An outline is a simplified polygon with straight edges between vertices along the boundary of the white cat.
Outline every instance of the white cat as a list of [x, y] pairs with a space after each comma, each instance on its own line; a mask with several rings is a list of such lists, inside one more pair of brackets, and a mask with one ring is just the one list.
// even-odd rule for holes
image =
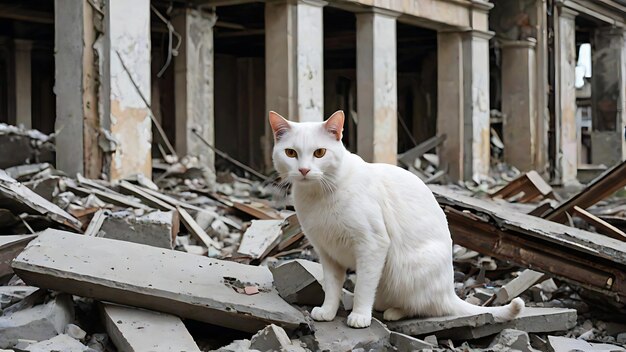
[[319, 321], [333, 320], [338, 309], [347, 268], [356, 270], [357, 279], [355, 288], [353, 309], [347, 320], [348, 325], [355, 328], [370, 326], [373, 308], [384, 313], [384, 319], [388, 321], [417, 316], [435, 316], [491, 313], [497, 321], [507, 321], [517, 316], [524, 307], [523, 299], [517, 298], [505, 307], [479, 307], [463, 301], [455, 294], [453, 282], [452, 242], [445, 215], [427, 186], [417, 177], [404, 169], [386, 164], [368, 163], [346, 150], [341, 141], [344, 121], [343, 111], [337, 111], [325, 122], [289, 122], [275, 112], [268, 113], [275, 140], [273, 155], [274, 165], [281, 177], [291, 182], [297, 215], [305, 234], [317, 252], [323, 267], [325, 299], [323, 305], [312, 310], [312, 318]]

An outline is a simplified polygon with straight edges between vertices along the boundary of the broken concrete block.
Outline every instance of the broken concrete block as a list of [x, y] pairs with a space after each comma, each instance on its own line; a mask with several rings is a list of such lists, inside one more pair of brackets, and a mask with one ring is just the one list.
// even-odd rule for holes
[[3, 309], [20, 301], [27, 297], [29, 295], [35, 292], [38, 288], [30, 286], [0, 286], [0, 309]]
[[468, 340], [496, 334], [505, 329], [515, 329], [533, 333], [561, 331], [565, 331], [575, 326], [577, 317], [576, 310], [560, 308], [540, 308], [526, 307], [518, 317], [508, 322], [495, 323], [492, 314], [484, 314], [468, 316], [441, 317], [421, 319], [412, 319], [388, 323], [389, 329], [409, 335], [416, 336], [434, 333], [440, 338], [450, 338], [454, 340]]
[[191, 352], [200, 350], [182, 322], [180, 318], [172, 315], [110, 304], [103, 304], [104, 321], [107, 332], [118, 350], [128, 352], [157, 351], [182, 351]]
[[250, 340], [237, 340], [235, 341], [234, 341], [228, 345], [220, 348], [215, 351], [216, 352], [246, 352], [255, 351], [249, 348], [251, 343]]
[[14, 273], [10, 266], [11, 261], [19, 254], [30, 241], [36, 237], [36, 235], [8, 235], [6, 236], [0, 236], [0, 279], [4, 276]]
[[563, 337], [552, 336], [548, 336], [548, 344], [552, 352], [569, 352], [574, 351], [597, 352], [615, 352], [626, 351], [626, 349], [615, 345], [598, 343], [590, 343], [586, 341], [582, 340]]
[[68, 324], [65, 329], [65, 334], [77, 340], [81, 340], [85, 339], [86, 335], [86, 333], [83, 329], [78, 326], [74, 324]]
[[[256, 332], [271, 322], [288, 329], [293, 329], [305, 321], [303, 314], [283, 300], [273, 287], [272, 273], [265, 267], [251, 266], [138, 244], [95, 237], [90, 237], [49, 229], [44, 232], [25, 249], [12, 263], [13, 269], [27, 283], [42, 287], [106, 301], [164, 312], [242, 331]], [[250, 285], [258, 286], [260, 293], [253, 295], [240, 294], [236, 291]]]
[[53, 221], [64, 225], [77, 231], [81, 231], [81, 222], [54, 204], [35, 193], [9, 176], [5, 171], [0, 170], [0, 201], [4, 208], [11, 210], [15, 214], [26, 213], [36, 215], [42, 215], [47, 217]]
[[7, 316], [0, 317], [0, 348], [8, 348], [17, 343], [19, 339], [26, 339], [38, 341], [49, 339], [59, 334], [64, 332], [65, 326], [74, 320], [74, 311], [71, 297], [67, 295], [59, 295], [45, 304], [15, 312]]
[[406, 351], [410, 351], [427, 349], [436, 347], [427, 342], [407, 335], [395, 332], [391, 332], [390, 337], [390, 341], [391, 345], [395, 347], [400, 352]]
[[120, 240], [163, 248], [172, 249], [174, 244], [175, 238], [178, 232], [178, 215], [176, 211], [155, 211], [140, 217], [136, 217], [132, 212], [124, 211], [119, 211], [106, 216], [96, 236], [101, 237]]
[[90, 348], [84, 345], [80, 342], [70, 336], [63, 334], [61, 334], [50, 339], [33, 344], [29, 345], [25, 350], [29, 352], [49, 352], [53, 351], [74, 352], [87, 352], [92, 351]]
[[324, 299], [324, 293], [322, 285], [323, 275], [323, 270], [321, 264], [306, 260], [298, 259], [286, 262], [279, 266], [271, 269], [274, 279], [274, 284], [281, 296], [289, 303], [295, 303], [303, 305], [313, 305], [317, 306], [322, 304]]
[[345, 310], [349, 311], [353, 309], [354, 298], [354, 294], [346, 289], [342, 289], [342, 293], [341, 304], [344, 310]]
[[354, 329], [347, 326], [345, 317], [336, 317], [332, 322], [314, 322], [313, 327], [315, 331], [314, 337], [316, 346], [309, 346], [309, 349], [317, 351], [350, 351], [358, 348], [362, 348], [368, 351], [372, 350], [377, 351], [383, 350], [390, 347], [390, 331], [378, 320], [373, 318], [370, 327], [362, 329]]
[[281, 328], [273, 324], [271, 324], [257, 333], [251, 338], [250, 349], [253, 349], [261, 351], [280, 351], [288, 349], [292, 345], [290, 339], [285, 331]]
[[489, 347], [497, 351], [502, 350], [514, 350], [524, 352], [539, 352], [539, 351], [531, 347], [530, 340], [528, 333], [523, 331], [512, 329], [505, 329], [498, 334]]
[[203, 229], [193, 218], [187, 211], [180, 206], [177, 206], [177, 210], [180, 215], [180, 218], [185, 227], [193, 237], [200, 241], [204, 245], [208, 248], [213, 247], [217, 249], [221, 249], [222, 245], [218, 242], [212, 239]]
[[493, 303], [495, 305], [502, 305], [511, 301], [529, 288], [537, 283], [545, 274], [530, 269], [526, 269], [520, 273], [520, 275], [499, 289], [496, 293], [496, 297]]
[[250, 226], [243, 235], [238, 251], [238, 253], [248, 256], [253, 259], [262, 259], [279, 243], [282, 229], [283, 220], [253, 220]]

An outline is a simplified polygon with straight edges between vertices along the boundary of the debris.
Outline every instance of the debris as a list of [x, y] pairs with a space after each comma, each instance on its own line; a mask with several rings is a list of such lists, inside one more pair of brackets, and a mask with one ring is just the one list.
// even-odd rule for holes
[[242, 239], [237, 252], [253, 259], [263, 259], [278, 243], [282, 232], [281, 227], [283, 223], [283, 220], [253, 220], [250, 226], [243, 235]]
[[84, 234], [86, 236], [98, 236], [98, 234], [104, 222], [107, 218], [107, 213], [108, 212], [103, 209], [99, 209], [96, 213], [95, 212]]
[[279, 243], [275, 250], [280, 251], [285, 250], [299, 241], [304, 238], [304, 233], [301, 227], [296, 214], [293, 214], [285, 219], [282, 230], [282, 235]]
[[0, 278], [13, 273], [13, 271], [10, 266], [11, 261], [25, 248], [27, 244], [37, 236], [35, 235], [9, 235], [7, 236], [0, 236]]
[[101, 237], [126, 241], [158, 247], [172, 249], [178, 232], [179, 226], [178, 213], [175, 211], [154, 211], [145, 215], [138, 217], [131, 212], [124, 211], [109, 214], [105, 218], [96, 236]]
[[412, 319], [387, 323], [390, 330], [413, 336], [420, 336], [434, 333], [439, 338], [450, 338], [454, 340], [468, 340], [496, 334], [505, 329], [515, 329], [533, 333], [565, 331], [575, 326], [577, 317], [576, 310], [560, 308], [543, 308], [525, 307], [521, 314], [510, 322], [495, 323], [491, 314], [483, 314], [466, 316], [441, 317], [421, 319]]
[[[510, 211], [504, 204], [468, 197], [441, 186], [429, 186], [446, 213], [451, 232], [455, 243], [491, 256], [510, 261], [523, 266], [531, 266], [556, 277], [570, 280], [593, 290], [626, 296], [626, 243], [606, 236], [574, 228], [514, 211]], [[550, 243], [550, 247], [546, 249], [546, 243]]]
[[530, 269], [526, 269], [520, 273], [520, 275], [499, 289], [496, 293], [496, 297], [492, 304], [498, 305], [502, 305], [509, 302], [531, 287], [545, 276], [544, 274]]
[[[144, 245], [95, 237], [88, 237], [50, 229], [38, 236], [12, 263], [14, 271], [27, 283], [46, 288], [63, 291], [77, 295], [169, 313], [238, 330], [255, 332], [269, 323], [275, 323], [291, 330], [304, 321], [302, 314], [282, 300], [272, 286], [272, 276], [269, 269], [213, 259]], [[259, 287], [260, 293], [252, 296], [235, 294], [229, 281], [240, 283], [253, 283]], [[65, 254], [72, 252], [71, 258]]]
[[12, 178], [4, 171], [0, 169], [0, 200], [3, 208], [11, 210], [17, 216], [23, 213], [33, 214], [46, 216], [53, 221], [66, 226], [72, 230], [80, 231], [82, 224], [75, 218], [54, 204], [43, 198]]
[[348, 311], [352, 310], [354, 301], [354, 294], [346, 289], [342, 289], [342, 293], [341, 304], [343, 308], [343, 309]]
[[221, 249], [222, 245], [218, 242], [214, 240], [206, 234], [206, 232], [202, 229], [188, 212], [180, 206], [177, 206], [177, 209], [180, 215], [181, 220], [184, 225], [192, 236], [198, 240], [204, 245], [208, 248], [213, 247], [217, 249]]
[[490, 196], [493, 198], [499, 198], [508, 199], [514, 197], [516, 198], [518, 202], [525, 203], [530, 202], [539, 198], [550, 198], [558, 200], [558, 196], [554, 192], [552, 188], [536, 171], [532, 170], [518, 177]]
[[322, 285], [323, 275], [323, 270], [321, 264], [301, 259], [288, 261], [277, 267], [271, 269], [274, 279], [274, 284], [281, 297], [290, 303], [295, 303], [305, 305], [319, 306], [323, 303], [324, 293]]
[[28, 130], [18, 127], [0, 123], [0, 150], [9, 152], [0, 153], [0, 169], [4, 169], [15, 166], [32, 163], [43, 162], [54, 162], [54, 145], [53, 138], [42, 133], [36, 130]]
[[170, 211], [175, 210], [175, 206], [172, 205], [154, 196], [148, 191], [143, 190], [142, 188], [134, 185], [126, 181], [120, 181], [119, 187], [121, 192], [138, 198], [144, 203], [148, 206], [152, 207], [159, 210], [166, 211]]
[[379, 351], [390, 346], [390, 331], [379, 320], [372, 318], [371, 326], [363, 329], [354, 329], [347, 326], [345, 317], [338, 316], [333, 321], [327, 322], [314, 322], [313, 325], [315, 331], [314, 336], [315, 346], [311, 346], [307, 343], [309, 349], [316, 351], [350, 351], [355, 349], [362, 348], [368, 351], [372, 350]]
[[191, 352], [200, 350], [180, 318], [172, 315], [110, 304], [103, 304], [102, 308], [105, 327], [111, 339], [119, 351], [132, 352], [155, 351], [182, 351]]
[[9, 348], [15, 345], [19, 339], [27, 339], [37, 341], [41, 341], [49, 339], [64, 332], [66, 326], [74, 320], [74, 311], [70, 295], [58, 295], [56, 298], [45, 304], [15, 312], [9, 315], [0, 316], [0, 348]]
[[556, 352], [567, 352], [576, 351], [595, 352], [593, 351], [602, 352], [613, 352], [626, 351], [624, 348], [614, 345], [608, 344], [590, 343], [583, 340], [564, 337], [552, 336], [548, 336], [548, 343], [551, 351]]
[[250, 349], [262, 351], [281, 351], [286, 350], [292, 346], [291, 341], [286, 332], [282, 328], [272, 324], [271, 324], [260, 331], [251, 338]]
[[432, 137], [431, 138], [421, 143], [415, 147], [398, 156], [399, 161], [406, 166], [414, 166], [415, 160], [421, 157], [429, 151], [434, 149], [444, 142], [446, 138], [445, 134], [441, 135]]
[[0, 311], [22, 300], [31, 294], [38, 290], [36, 287], [26, 286], [0, 286]]
[[436, 347], [427, 342], [407, 335], [396, 332], [390, 332], [390, 341], [391, 345], [395, 347], [399, 351], [410, 351], [435, 348]]
[[531, 346], [529, 337], [527, 332], [513, 329], [504, 329], [497, 335], [489, 347], [494, 350], [499, 351], [512, 350], [524, 352], [539, 352]]
[[571, 213], [575, 206], [586, 209], [626, 186], [626, 161], [624, 161], [605, 172], [588, 184], [586, 188], [543, 216], [545, 219], [563, 223], [567, 221], [566, 213]]
[[283, 220], [283, 218], [279, 212], [272, 208], [267, 205], [257, 201], [242, 202], [238, 201], [233, 201], [233, 207], [251, 216], [256, 219], [263, 220]]
[[577, 206], [573, 206], [573, 214], [581, 218], [590, 224], [595, 228], [597, 232], [619, 240], [626, 241], [626, 234], [622, 231], [614, 226], [583, 209]]
[[86, 332], [78, 326], [74, 324], [68, 324], [65, 329], [65, 334], [77, 340], [84, 340], [86, 336]]
[[232, 343], [228, 345], [215, 350], [217, 352], [253, 352], [255, 351], [250, 349], [250, 344], [251, 344], [250, 340], [237, 340], [232, 342]]
[[92, 352], [93, 350], [86, 346], [81, 343], [72, 337], [65, 334], [61, 334], [48, 340], [43, 341], [30, 345], [26, 347], [26, 351], [31, 352], [48, 352], [52, 351], [73, 352]]

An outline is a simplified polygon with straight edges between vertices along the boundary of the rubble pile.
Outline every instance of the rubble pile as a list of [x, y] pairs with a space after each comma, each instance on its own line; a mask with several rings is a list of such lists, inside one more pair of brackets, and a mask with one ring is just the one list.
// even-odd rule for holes
[[[589, 186], [596, 198], [581, 190], [574, 205], [564, 201], [535, 173], [520, 174], [500, 190], [483, 192], [484, 199], [473, 198], [471, 190], [445, 186], [430, 186], [449, 219], [454, 241], [455, 288], [460, 297], [476, 305], [503, 305], [520, 296], [528, 306], [517, 319], [499, 324], [490, 314], [384, 321], [379, 312], [368, 329], [350, 329], [344, 321], [352, 307], [355, 273], [348, 274], [337, 318], [331, 322], [315, 322], [308, 316], [311, 308], [323, 302], [323, 270], [301, 229], [289, 198], [276, 197], [277, 187], [268, 182], [253, 181], [229, 172], [219, 173], [215, 183], [189, 159], [155, 161], [154, 181], [139, 175], [115, 182], [65, 176], [51, 165], [28, 158], [0, 172], [0, 349], [16, 351], [481, 351], [626, 351], [626, 323], [623, 300], [626, 259], [626, 242], [618, 238], [626, 207], [623, 198], [609, 201], [602, 195], [614, 189], [598, 192], [624, 166], [615, 167]], [[416, 160], [437, 164], [427, 153], [443, 140], [439, 137], [401, 157], [417, 173]], [[433, 182], [442, 180], [437, 169], [425, 168]]]

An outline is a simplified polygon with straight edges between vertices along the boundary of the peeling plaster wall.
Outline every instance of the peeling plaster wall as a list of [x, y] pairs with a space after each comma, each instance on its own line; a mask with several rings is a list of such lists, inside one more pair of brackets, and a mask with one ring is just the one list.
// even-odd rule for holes
[[[133, 174], [141, 173], [147, 176], [151, 176], [151, 122], [149, 110], [128, 75], [130, 73], [145, 98], [150, 102], [150, 0], [135, 0], [131, 1], [117, 0], [108, 0], [105, 7], [106, 19], [105, 35], [107, 40], [105, 45], [107, 58], [109, 63], [108, 74], [103, 77], [109, 80], [108, 90], [101, 92], [108, 107], [105, 111], [109, 113], [110, 132], [117, 143], [117, 147], [111, 156], [110, 171], [109, 175], [112, 180], [120, 179]], [[126, 72], [119, 58], [118, 53], [121, 57], [130, 72]]]
[[323, 11], [322, 2], [315, 3], [307, 1], [297, 4], [297, 33], [302, 34], [296, 39], [297, 45], [297, 100], [299, 121], [322, 121], [325, 117], [323, 113], [324, 96], [323, 91], [323, 78], [324, 74], [323, 63]]

